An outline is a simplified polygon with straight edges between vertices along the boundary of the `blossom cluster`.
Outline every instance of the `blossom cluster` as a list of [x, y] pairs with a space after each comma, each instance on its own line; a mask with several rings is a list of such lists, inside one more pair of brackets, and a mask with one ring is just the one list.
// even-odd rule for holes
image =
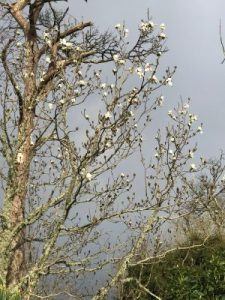
[[140, 29], [141, 33], [145, 34], [146, 33], [152, 32], [155, 26], [154, 22], [150, 21], [142, 21], [140, 25]]
[[113, 57], [114, 62], [119, 65], [124, 65], [125, 63], [125, 59], [121, 57], [117, 54], [114, 54]]
[[122, 37], [127, 38], [129, 33], [129, 29], [125, 28], [125, 26], [120, 24], [121, 23], [119, 23], [115, 25], [115, 28], [119, 33]]
[[[154, 156], [158, 162], [164, 159], [166, 154], [166, 161], [173, 166], [186, 165], [188, 160], [194, 159], [194, 154], [197, 149], [196, 146], [186, 152], [185, 150], [186, 145], [190, 145], [185, 141], [193, 137], [198, 133], [203, 133], [202, 124], [195, 129], [191, 129], [192, 124], [198, 120], [197, 114], [189, 113], [189, 103], [183, 103], [177, 107], [179, 109], [169, 110], [168, 115], [175, 121], [177, 125], [167, 128], [167, 136], [165, 144], [161, 142], [160, 131], [156, 137], [155, 136], [158, 146], [155, 148], [156, 152]], [[201, 163], [198, 165], [192, 161], [190, 163], [188, 167], [188, 172], [196, 172], [200, 170], [201, 166], [206, 164], [206, 161], [204, 157], [200, 157]], [[159, 101], [158, 97], [155, 102]], [[183, 144], [185, 147], [182, 147]], [[155, 168], [155, 165], [152, 166]]]
[[91, 176], [93, 175], [84, 168], [82, 168], [81, 173], [80, 171], [81, 176], [87, 180], [87, 181], [91, 181], [93, 176]]
[[67, 49], [71, 49], [73, 47], [73, 43], [69, 42], [64, 38], [62, 40], [61, 38], [59, 42], [62, 47], [62, 49], [66, 50]]

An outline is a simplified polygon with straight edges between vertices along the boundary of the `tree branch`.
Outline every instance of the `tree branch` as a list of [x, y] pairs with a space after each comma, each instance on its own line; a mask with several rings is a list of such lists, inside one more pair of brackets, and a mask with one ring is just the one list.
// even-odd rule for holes
[[2, 52], [2, 61], [6, 74], [8, 77], [18, 98], [19, 100], [19, 107], [20, 117], [22, 116], [23, 112], [22, 108], [23, 104], [23, 98], [21, 94], [19, 88], [18, 90], [17, 84], [12, 74], [9, 69], [9, 68], [7, 64], [7, 51], [10, 45], [13, 41], [13, 39], [10, 39], [7, 44], [4, 48]]
[[93, 26], [93, 23], [89, 21], [89, 22], [82, 23], [84, 22], [82, 22], [77, 24], [65, 31], [61, 33], [60, 34], [60, 38], [64, 38], [78, 31], [80, 31], [87, 27]]
[[15, 4], [11, 5], [9, 10], [11, 14], [23, 30], [26, 35], [29, 29], [29, 24], [24, 17], [21, 12], [26, 6], [26, 5], [30, 3], [30, 0], [18, 0]]

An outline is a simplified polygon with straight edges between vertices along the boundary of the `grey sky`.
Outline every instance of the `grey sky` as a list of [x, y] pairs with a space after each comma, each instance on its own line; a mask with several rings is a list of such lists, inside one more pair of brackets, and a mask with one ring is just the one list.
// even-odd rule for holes
[[[88, 0], [88, 4], [84, 0], [69, 0], [70, 10], [71, 15], [78, 19], [91, 20], [101, 29], [113, 28], [116, 23], [125, 21], [126, 25], [130, 31], [130, 37], [132, 40], [137, 33], [137, 28], [141, 19], [146, 17], [146, 13], [148, 8], [155, 24], [165, 23], [167, 27], [166, 33], [168, 38], [167, 43], [169, 51], [163, 62], [163, 66], [172, 66], [177, 65], [178, 69], [174, 78], [174, 85], [171, 89], [167, 89], [164, 94], [167, 100], [167, 108], [173, 108], [179, 100], [181, 96], [185, 99], [191, 96], [191, 110], [199, 116], [199, 120], [204, 123], [204, 134], [198, 139], [199, 145], [199, 149], [204, 155], [211, 156], [218, 154], [219, 149], [225, 149], [225, 136], [224, 132], [225, 116], [225, 65], [220, 64], [223, 58], [222, 51], [219, 40], [219, 21], [221, 18], [224, 29], [224, 40], [225, 38], [225, 2], [221, 0], [208, 1], [202, 0], [190, 0], [188, 1], [176, 0]], [[165, 111], [160, 117], [165, 119]], [[158, 128], [162, 122], [158, 119]]]

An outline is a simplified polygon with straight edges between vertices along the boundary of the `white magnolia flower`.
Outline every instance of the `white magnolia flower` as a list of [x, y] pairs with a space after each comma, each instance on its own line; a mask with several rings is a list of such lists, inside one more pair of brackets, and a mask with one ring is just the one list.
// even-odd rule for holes
[[107, 111], [104, 116], [105, 119], [109, 119], [111, 117], [111, 113], [108, 111]]
[[198, 120], [198, 119], [197, 115], [189, 114], [189, 125], [190, 127], [192, 123]]
[[203, 130], [201, 126], [198, 126], [197, 131], [198, 132], [201, 134], [203, 133]]
[[119, 59], [118, 62], [119, 65], [124, 65], [125, 64], [125, 60], [123, 59]]
[[124, 37], [127, 38], [129, 33], [129, 30], [128, 29], [124, 29]]
[[132, 118], [134, 115], [135, 114], [131, 111], [129, 111], [129, 114]]
[[91, 181], [92, 177], [91, 173], [88, 172], [85, 177], [87, 177], [85, 178], [89, 181]]
[[65, 102], [65, 99], [61, 99], [59, 102], [62, 104], [66, 103]]
[[189, 150], [188, 158], [189, 156], [189, 158], [193, 158], [194, 156], [194, 155], [193, 151]]
[[47, 45], [50, 47], [52, 46], [52, 41], [48, 39], [49, 40], [46, 40]]
[[144, 77], [144, 73], [142, 69], [142, 67], [141, 69], [140, 67], [136, 69], [136, 72], [139, 77], [142, 78]]
[[121, 24], [119, 23], [115, 25], [115, 29], [119, 30], [121, 28]]
[[43, 37], [44, 35], [45, 40], [47, 38], [49, 38], [49, 33], [48, 32], [44, 32]]
[[128, 70], [130, 74], [133, 74], [134, 72], [134, 67], [132, 66], [131, 68], [130, 66]]
[[198, 119], [197, 115], [189, 114], [190, 121], [193, 122], [198, 120]]
[[189, 105], [190, 104], [186, 103], [184, 105], [183, 103], [182, 109], [178, 112], [182, 115], [186, 115], [188, 113]]
[[171, 79], [170, 77], [166, 79], [166, 83], [168, 86], [172, 86], [173, 85], [172, 78]]
[[106, 87], [106, 83], [102, 83], [100, 86], [101, 89], [105, 89]]
[[82, 87], [87, 85], [87, 82], [83, 80], [79, 80], [78, 83], [78, 85]]
[[117, 74], [117, 69], [113, 68], [112, 70], [114, 76], [115, 75]]
[[145, 73], [146, 72], [148, 72], [152, 71], [152, 66], [148, 63], [147, 63], [144, 68]]
[[196, 165], [194, 163], [190, 165], [190, 171], [195, 171], [196, 169]]
[[100, 73], [97, 72], [95, 73], [94, 74], [97, 79], [100, 79], [101, 75], [100, 77]]
[[156, 84], [158, 83], [158, 77], [157, 79], [156, 75], [154, 75], [151, 77], [151, 81]]
[[113, 60], [118, 64], [120, 65], [124, 65], [125, 64], [125, 60], [120, 58], [118, 54], [114, 54], [113, 56]]
[[206, 164], [207, 161], [206, 160], [203, 156], [200, 157], [201, 163]]
[[80, 95], [80, 91], [77, 89], [75, 89], [74, 92], [76, 96], [79, 96]]
[[46, 60], [47, 63], [50, 63], [51, 61], [51, 59], [48, 55], [45, 60]]
[[170, 110], [169, 109], [168, 114], [171, 118], [173, 116], [173, 112], [174, 111]]
[[140, 25], [140, 29], [143, 33], [147, 33], [152, 31], [153, 30], [155, 25], [154, 22], [150, 21], [144, 22], [143, 20]]
[[175, 154], [174, 153], [172, 149], [171, 149], [167, 152], [171, 155]]
[[30, 137], [30, 144], [33, 145], [35, 144], [35, 138], [33, 134], [31, 134]]
[[166, 36], [164, 32], [161, 32], [158, 36], [159, 38], [164, 39], [166, 38]]
[[120, 55], [117, 54], [113, 55], [113, 58], [115, 62], [118, 62], [119, 58], [119, 56]]
[[110, 148], [112, 145], [111, 141], [107, 141], [105, 145], [107, 148]]
[[154, 28], [155, 25], [154, 22], [150, 21], [148, 21], [148, 25], [152, 28]]
[[69, 49], [73, 47], [73, 43], [70, 42], [66, 42], [65, 47]]
[[160, 106], [163, 106], [164, 102], [164, 96], [160, 96], [157, 100], [157, 104]]
[[134, 99], [129, 99], [128, 102], [134, 104], [134, 105], [138, 105], [139, 103], [139, 102], [138, 98], [132, 98]]
[[60, 45], [64, 45], [64, 47], [67, 43], [66, 39], [64, 37], [63, 39], [59, 39], [61, 40], [59, 41]]
[[75, 103], [76, 102], [76, 98], [72, 98], [71, 101], [73, 103]]
[[161, 30], [165, 30], [166, 28], [165, 24], [163, 22], [161, 25], [160, 23], [160, 28]]
[[186, 102], [183, 106], [184, 109], [189, 109], [190, 105], [187, 103]]
[[123, 178], [126, 176], [124, 175], [126, 174], [122, 173], [119, 175]]
[[19, 164], [24, 162], [24, 158], [23, 154], [19, 152], [17, 155], [17, 161]]
[[86, 172], [86, 169], [84, 168], [82, 168], [80, 174], [80, 175], [85, 176]]
[[53, 108], [53, 103], [48, 103], [48, 106], [50, 110]]

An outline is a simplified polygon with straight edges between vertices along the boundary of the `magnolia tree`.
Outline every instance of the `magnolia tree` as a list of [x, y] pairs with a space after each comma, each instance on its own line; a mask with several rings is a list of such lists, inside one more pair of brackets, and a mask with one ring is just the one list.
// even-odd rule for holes
[[192, 211], [191, 215], [184, 218], [185, 221], [184, 224], [187, 231], [192, 231], [192, 227], [194, 227], [198, 220], [203, 220], [202, 223], [203, 225], [207, 221], [207, 226], [205, 229], [206, 232], [214, 234], [216, 232], [217, 234], [222, 233], [224, 234], [224, 230], [225, 226], [224, 222], [225, 210], [225, 174], [224, 153], [221, 153], [217, 159], [204, 160], [199, 176], [193, 180], [188, 180], [189, 192], [189, 200], [184, 206], [187, 211]]
[[[151, 121], [154, 111], [163, 104], [164, 98], [158, 91], [162, 86], [171, 86], [174, 70], [167, 69], [160, 79], [158, 73], [160, 59], [165, 53], [165, 25], [156, 26], [151, 19], [142, 20], [138, 29], [139, 34], [135, 42], [129, 44], [128, 29], [119, 23], [111, 32], [100, 33], [91, 22], [80, 22], [68, 15], [68, 9], [58, 12], [56, 0], [27, 0], [5, 1], [1, 0], [1, 28], [1, 66], [0, 97], [1, 111], [0, 162], [1, 190], [0, 273], [2, 285], [13, 290], [19, 290], [25, 300], [33, 296], [53, 298], [59, 293], [80, 299], [91, 297], [96, 300], [105, 298], [124, 276], [127, 268], [144, 243], [147, 235], [156, 236], [165, 223], [182, 215], [181, 205], [187, 198], [187, 185], [185, 179], [199, 167], [192, 161], [196, 146], [191, 147], [190, 140], [198, 133], [202, 133], [202, 126], [192, 125], [198, 118], [189, 112], [189, 103], [183, 103], [168, 113], [172, 123], [162, 131], [158, 131], [155, 137], [155, 155], [149, 163], [144, 157], [143, 131]], [[130, 157], [134, 157], [136, 165], [140, 164], [144, 175], [143, 191], [135, 195], [135, 181], [140, 185], [141, 179], [125, 170], [121, 172], [120, 166], [124, 161], [131, 162]], [[87, 289], [89, 283], [82, 279], [89, 274], [95, 274], [116, 263], [116, 268], [91, 293]], [[129, 242], [118, 237], [125, 230]], [[83, 287], [78, 287], [83, 280]]]
[[164, 242], [161, 235], [161, 240], [156, 236], [154, 252], [152, 250], [152, 241], [147, 241], [142, 247], [142, 251], [137, 255], [129, 263], [127, 274], [120, 282], [119, 296], [118, 299], [149, 299], [163, 299], [168, 298], [172, 299], [197, 298], [202, 297], [206, 298], [221, 297], [224, 293], [224, 266], [223, 262], [225, 227], [224, 221], [225, 213], [225, 174], [224, 154], [222, 153], [219, 158], [211, 160], [201, 158], [202, 162], [196, 170], [193, 178], [183, 176], [183, 183], [186, 187], [186, 195], [181, 194], [181, 198], [177, 203], [179, 206], [179, 213], [183, 213], [183, 218], [176, 218], [173, 226], [169, 226], [167, 221], [167, 229], [173, 233], [170, 240], [164, 235], [168, 242]]

